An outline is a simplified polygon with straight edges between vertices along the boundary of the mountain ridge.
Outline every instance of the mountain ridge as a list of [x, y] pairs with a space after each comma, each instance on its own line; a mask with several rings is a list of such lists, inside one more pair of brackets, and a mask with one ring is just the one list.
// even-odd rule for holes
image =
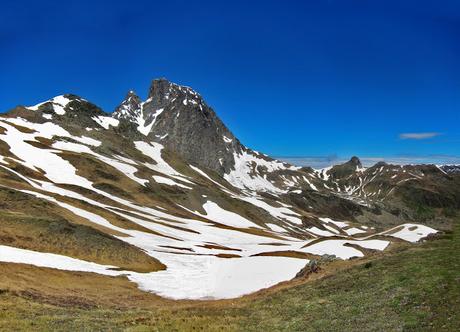
[[[131, 90], [112, 115], [79, 96], [65, 94], [31, 107], [18, 107], [0, 117], [0, 188], [4, 197], [5, 220], [9, 220], [8, 233], [0, 234], [0, 242], [13, 259], [35, 257], [41, 262], [48, 262], [43, 248], [61, 257], [62, 266], [54, 263], [45, 267], [68, 269], [75, 266], [71, 258], [118, 266], [125, 266], [126, 257], [120, 259], [115, 253], [121, 242], [130, 244], [130, 257], [140, 262], [135, 268], [157, 267], [156, 271], [138, 273], [132, 269], [124, 272], [143, 289], [171, 298], [226, 298], [240, 296], [294, 277], [306, 261], [333, 254], [337, 260], [362, 257], [402, 241], [416, 242], [450, 227], [447, 214], [460, 207], [460, 175], [433, 165], [401, 166], [381, 163], [365, 169], [357, 156], [342, 164], [318, 170], [288, 164], [246, 147], [233, 135], [197, 92], [162, 79], [153, 81], [148, 97], [144, 102]], [[48, 224], [58, 224], [57, 229], [67, 229], [67, 224], [55, 218], [61, 214], [69, 224], [89, 226], [76, 231], [86, 234], [98, 230], [97, 235], [74, 236], [72, 232], [59, 231], [55, 235], [66, 240], [63, 245], [44, 245], [39, 237], [31, 237], [10, 214], [41, 218], [32, 224], [49, 232]], [[96, 241], [102, 234], [118, 240], [110, 242], [108, 258], [98, 259], [84, 253], [88, 237]], [[122, 274], [116, 269], [79, 262], [80, 269], [111, 275]], [[34, 205], [16, 204], [25, 197], [33, 197]], [[148, 262], [143, 254], [134, 254], [136, 249], [157, 261]], [[217, 280], [233, 280], [231, 288]], [[29, 244], [23, 241], [24, 236], [30, 238]]]

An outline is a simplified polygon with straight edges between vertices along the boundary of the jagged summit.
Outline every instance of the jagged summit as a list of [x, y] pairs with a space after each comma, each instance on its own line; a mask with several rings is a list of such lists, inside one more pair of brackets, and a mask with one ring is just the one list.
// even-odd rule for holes
[[115, 110], [113, 113], [113, 117], [117, 119], [136, 119], [139, 117], [141, 109], [141, 99], [137, 96], [133, 90], [130, 90], [127, 94], [125, 98], [119, 106]]
[[114, 111], [113, 116], [118, 119], [123, 119], [137, 123], [140, 121], [138, 119], [141, 115], [147, 125], [152, 121], [159, 109], [163, 109], [167, 108], [171, 111], [181, 104], [185, 106], [195, 106], [202, 112], [205, 105], [205, 103], [199, 94], [191, 88], [173, 83], [164, 78], [153, 79], [149, 89], [148, 98], [143, 102], [133, 90], [128, 91], [126, 97]]
[[113, 117], [121, 121], [119, 131], [127, 137], [135, 137], [141, 134], [151, 140], [160, 143], [170, 150], [179, 154], [188, 161], [213, 170], [222, 174], [234, 166], [234, 153], [242, 150], [239, 142], [197, 92], [190, 88], [173, 83], [164, 78], [152, 80], [147, 100], [143, 101], [133, 92], [128, 92], [126, 97], [113, 113]]
[[142, 100], [133, 90], [128, 91], [125, 97], [112, 113], [106, 113], [97, 106], [78, 96], [70, 94], [61, 95], [36, 105], [28, 107], [18, 107], [10, 112], [9, 116], [26, 118], [35, 121], [52, 121], [72, 126], [79, 126], [83, 128], [102, 128], [116, 131], [119, 135], [132, 141], [145, 140], [162, 144], [165, 148], [178, 154], [188, 162], [210, 169], [222, 175], [234, 168], [236, 155], [242, 155], [243, 150], [247, 150], [251, 154], [250, 150], [243, 147], [237, 139], [222, 122], [212, 108], [208, 106], [200, 94], [191, 88], [173, 83], [163, 77], [152, 81], [146, 100]]
[[161, 100], [166, 99], [174, 98], [174, 96], [183, 95], [188, 95], [202, 98], [200, 96], [196, 91], [189, 87], [177, 84], [170, 81], [164, 78], [153, 79], [149, 91], [148, 98], [157, 99]]
[[362, 164], [360, 160], [357, 156], [354, 156], [347, 162], [353, 165], [355, 165], [360, 168], [362, 167]]
[[346, 177], [351, 175], [355, 173], [356, 171], [363, 170], [362, 164], [359, 158], [355, 156], [353, 156], [350, 160], [343, 164], [336, 165], [331, 168], [328, 172], [331, 177], [335, 179]]
[[148, 109], [166, 108], [173, 103], [194, 106], [201, 111], [204, 109], [205, 103], [201, 96], [195, 91], [192, 88], [174, 83], [164, 78], [153, 79], [149, 90], [148, 97], [145, 103]]

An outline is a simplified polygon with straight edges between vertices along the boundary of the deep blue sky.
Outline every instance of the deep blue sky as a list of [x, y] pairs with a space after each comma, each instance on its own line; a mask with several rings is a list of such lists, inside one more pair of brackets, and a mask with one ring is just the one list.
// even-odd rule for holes
[[[58, 94], [75, 93], [94, 102], [107, 111], [112, 111], [130, 88], [145, 98], [151, 79], [161, 77], [192, 87], [201, 93], [232, 131], [248, 146], [277, 156], [313, 156], [336, 155], [341, 158], [355, 155], [372, 157], [406, 155], [460, 155], [460, 3], [456, 1], [346, 1], [187, 1], [41, 1], [3, 1], [0, 16], [0, 110], [5, 111], [19, 104], [35, 104]], [[404, 133], [440, 133], [425, 139], [399, 138]]]

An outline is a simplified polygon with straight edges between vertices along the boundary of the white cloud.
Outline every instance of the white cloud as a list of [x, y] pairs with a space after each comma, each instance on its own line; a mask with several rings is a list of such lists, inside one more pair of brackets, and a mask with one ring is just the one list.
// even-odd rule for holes
[[423, 132], [421, 133], [403, 133], [399, 135], [399, 138], [402, 139], [412, 139], [419, 140], [432, 138], [440, 135], [440, 133], [434, 132]]

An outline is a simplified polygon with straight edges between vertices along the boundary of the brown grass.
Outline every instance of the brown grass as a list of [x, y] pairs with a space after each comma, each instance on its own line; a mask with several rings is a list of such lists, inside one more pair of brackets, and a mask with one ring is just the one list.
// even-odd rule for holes
[[242, 251], [241, 249], [237, 249], [223, 246], [215, 244], [207, 244], [203, 245], [199, 245], [197, 246], [209, 249], [225, 250], [236, 251]]
[[219, 254], [214, 255], [215, 257], [224, 258], [241, 258], [241, 256], [240, 255], [232, 254], [221, 253]]
[[19, 131], [23, 133], [30, 134], [35, 133], [36, 131], [30, 128], [25, 127], [20, 125], [15, 124], [11, 122], [8, 122], [9, 125], [13, 127]]
[[164, 245], [160, 245], [160, 247], [166, 248], [179, 250], [183, 250], [191, 252], [194, 252], [194, 250], [190, 248], [180, 247], [174, 246]]
[[311, 260], [314, 259], [318, 259], [321, 257], [320, 256], [312, 254], [301, 252], [289, 250], [287, 251], [277, 251], [265, 252], [252, 255], [253, 256], [266, 256], [283, 257], [287, 257], [303, 259], [307, 259]]
[[10, 151], [10, 146], [5, 142], [1, 140], [0, 141], [0, 155], [4, 157], [15, 157]]
[[39, 141], [25, 140], [24, 142], [35, 147], [35, 148], [44, 149], [49, 149], [52, 147], [43, 143]]
[[259, 243], [259, 245], [275, 246], [286, 246], [289, 244], [281, 243], [273, 242], [271, 243]]
[[87, 226], [71, 224], [61, 217], [49, 218], [30, 217], [21, 213], [16, 213], [0, 211], [0, 243], [6, 245], [35, 251], [55, 253], [107, 265], [114, 265], [129, 270], [140, 272], [152, 272], [167, 268], [157, 260], [149, 256], [141, 250], [120, 240]]

